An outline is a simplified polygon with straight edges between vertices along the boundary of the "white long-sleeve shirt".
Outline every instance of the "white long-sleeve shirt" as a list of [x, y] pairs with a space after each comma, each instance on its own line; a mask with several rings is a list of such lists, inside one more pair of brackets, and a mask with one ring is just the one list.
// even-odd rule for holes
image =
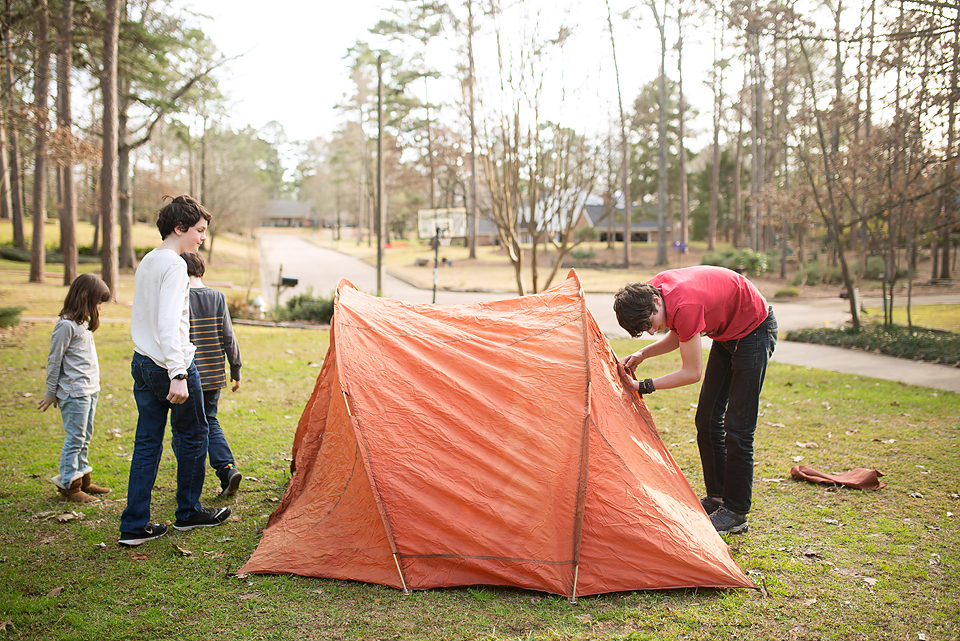
[[189, 340], [189, 279], [185, 262], [175, 251], [167, 249], [155, 249], [147, 254], [137, 267], [135, 278], [136, 285], [131, 318], [131, 334], [135, 351], [150, 358], [158, 365], [166, 369], [171, 379], [178, 374], [185, 374], [194, 357], [195, 347]]

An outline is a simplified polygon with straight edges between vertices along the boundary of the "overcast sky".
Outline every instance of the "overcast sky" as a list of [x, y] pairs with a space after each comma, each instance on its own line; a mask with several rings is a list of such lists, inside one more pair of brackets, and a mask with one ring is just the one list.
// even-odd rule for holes
[[[221, 75], [221, 85], [231, 96], [229, 112], [232, 125], [261, 127], [274, 119], [282, 124], [289, 140], [308, 140], [321, 136], [328, 137], [344, 120], [335, 107], [352, 87], [343, 55], [359, 39], [370, 40], [369, 28], [386, 15], [381, 8], [390, 4], [381, 0], [188, 0], [196, 10], [212, 17], [202, 25], [222, 53], [228, 56], [244, 55], [230, 63]], [[562, 24], [575, 32], [561, 59], [552, 60], [541, 118], [564, 122], [590, 134], [605, 130], [608, 117], [616, 117], [617, 97], [604, 0], [537, 0], [527, 5], [543, 10], [538, 19], [545, 34]], [[641, 86], [656, 79], [659, 62], [659, 42], [650, 11], [646, 6], [635, 10], [630, 21], [617, 20], [616, 14], [632, 4], [626, 0], [611, 0], [615, 17], [620, 74], [625, 106], [628, 111]], [[713, 59], [710, 42], [697, 46], [696, 39], [708, 30], [696, 29], [690, 33], [685, 54], [685, 91], [704, 111], [701, 128], [709, 127], [710, 93], [705, 84], [705, 69]], [[456, 39], [448, 36], [447, 44], [433, 46], [434, 66], [447, 69], [447, 79], [436, 84], [430, 99], [453, 104], [460, 98], [452, 63]], [[496, 50], [490, 23], [486, 21], [477, 48], [480, 80], [496, 83]], [[675, 58], [668, 60], [668, 75], [676, 77]]]

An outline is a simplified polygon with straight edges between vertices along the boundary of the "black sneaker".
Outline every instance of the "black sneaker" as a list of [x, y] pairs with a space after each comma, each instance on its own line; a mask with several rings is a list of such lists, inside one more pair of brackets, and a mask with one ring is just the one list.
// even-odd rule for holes
[[168, 529], [166, 525], [160, 523], [146, 524], [143, 530], [138, 533], [129, 535], [122, 534], [118, 542], [121, 546], [133, 547], [157, 538], [161, 537], [167, 533]]
[[710, 519], [718, 534], [735, 534], [744, 532], [748, 529], [748, 525], [746, 516], [732, 511], [722, 506], [710, 515]]
[[708, 496], [707, 497], [701, 498], [700, 501], [702, 507], [708, 516], [712, 514], [723, 505], [723, 500]]
[[242, 475], [234, 465], [230, 464], [217, 471], [217, 475], [220, 479], [221, 483], [221, 491], [220, 496], [225, 497], [233, 495], [237, 492], [239, 485], [242, 480]]
[[222, 507], [220, 508], [202, 508], [190, 518], [185, 520], [177, 519], [173, 527], [179, 531], [186, 531], [201, 527], [210, 527], [219, 525], [229, 517], [232, 510], [228, 507]]

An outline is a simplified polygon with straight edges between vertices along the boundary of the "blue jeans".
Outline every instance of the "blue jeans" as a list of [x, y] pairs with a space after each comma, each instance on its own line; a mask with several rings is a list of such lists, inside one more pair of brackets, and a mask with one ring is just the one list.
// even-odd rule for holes
[[89, 444], [93, 435], [98, 394], [95, 393], [89, 396], [77, 397], [70, 397], [58, 401], [65, 433], [65, 438], [61, 453], [59, 468], [61, 485], [66, 489], [75, 480], [92, 471], [88, 461]]
[[[208, 426], [208, 452], [211, 467], [215, 470], [219, 470], [227, 465], [235, 465], [235, 461], [231, 450], [227, 442], [217, 417], [220, 388], [211, 390], [203, 390], [203, 407]], [[175, 448], [177, 437], [174, 433], [172, 440]]]
[[759, 408], [759, 399], [768, 363], [777, 343], [778, 325], [771, 307], [766, 318], [753, 332], [738, 340], [720, 342], [714, 340], [709, 354], [695, 418], [697, 437], [707, 496], [722, 497], [725, 506], [734, 512], [745, 514], [750, 511], [752, 498], [754, 441]]
[[191, 363], [187, 373], [187, 380], [189, 397], [183, 404], [175, 405], [166, 400], [171, 382], [167, 370], [153, 362], [149, 357], [134, 353], [131, 365], [131, 373], [134, 380], [134, 394], [139, 414], [128, 485], [127, 504], [121, 516], [120, 530], [122, 535], [139, 534], [150, 521], [150, 504], [161, 458], [168, 411], [170, 416], [173, 449], [177, 462], [176, 519], [188, 520], [201, 509], [200, 496], [204, 484], [208, 428], [203, 409], [203, 398], [199, 375], [195, 365]]
[[205, 416], [209, 426], [209, 459], [210, 465], [214, 470], [219, 470], [227, 465], [235, 465], [234, 457], [225, 437], [221, 426], [217, 417], [218, 405], [221, 389], [203, 390]]

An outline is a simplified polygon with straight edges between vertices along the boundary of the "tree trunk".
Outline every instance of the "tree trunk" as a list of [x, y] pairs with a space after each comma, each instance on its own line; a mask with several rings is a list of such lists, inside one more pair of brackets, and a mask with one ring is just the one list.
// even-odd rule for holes
[[[8, 175], [10, 190], [10, 196], [14, 246], [21, 249], [26, 249], [24, 230], [24, 201], [22, 175], [20, 156], [19, 135], [13, 119], [6, 120], [9, 136]], [[5, 73], [3, 106], [8, 114], [13, 112], [14, 89], [14, 77], [12, 59], [12, 32], [8, 26], [4, 30]], [[8, 25], [10, 9], [8, 4], [7, 11]]]
[[[66, 147], [66, 154], [61, 166], [62, 186], [62, 208], [60, 214], [61, 238], [61, 251], [64, 262], [63, 284], [68, 287], [78, 275], [78, 252], [76, 234], [76, 214], [73, 153], [71, 144]], [[72, 143], [71, 85], [73, 37], [73, 4], [72, 0], [64, 0], [61, 14], [60, 39], [58, 58], [58, 129], [69, 134]]]
[[737, 108], [739, 123], [736, 146], [735, 157], [734, 188], [734, 200], [733, 233], [732, 243], [735, 248], [740, 248], [742, 244], [741, 236], [743, 225], [742, 225], [744, 210], [742, 195], [743, 147], [743, 110], [739, 105]]
[[665, 25], [660, 19], [655, 6], [655, 0], [651, 0], [650, 4], [653, 9], [660, 36], [661, 52], [659, 72], [658, 159], [658, 201], [657, 205], [658, 219], [658, 240], [656, 266], [668, 265], [667, 244], [667, 205], [668, 191], [667, 184], [668, 172], [667, 149], [668, 145], [667, 136], [667, 97], [666, 74], [666, 42]]
[[49, 116], [47, 106], [49, 78], [49, 14], [46, 0], [37, 0], [35, 5], [37, 22], [35, 37], [36, 56], [34, 80], [35, 137], [34, 145], [35, 165], [33, 192], [33, 228], [31, 254], [30, 282], [44, 283], [45, 257], [44, 227], [46, 216], [46, 187], [47, 177], [46, 154]]
[[617, 85], [618, 100], [620, 116], [621, 140], [621, 189], [624, 199], [623, 246], [623, 268], [631, 268], [631, 238], [632, 216], [632, 202], [629, 179], [629, 155], [626, 131], [626, 119], [624, 111], [616, 51], [609, 0], [607, 0], [607, 18], [613, 56], [615, 74]]
[[715, 251], [719, 203], [719, 189], [721, 152], [719, 140], [723, 106], [722, 78], [722, 72], [716, 38], [720, 38], [719, 45], [720, 51], [723, 48], [722, 7], [716, 7], [717, 17], [715, 21], [714, 42], [714, 63], [712, 79], [714, 98], [712, 158], [713, 162], [711, 182], [711, 189], [708, 231], [708, 251]]
[[[956, 105], [958, 97], [958, 67], [960, 67], [960, 9], [957, 9], [957, 15], [954, 19], [954, 29], [953, 56], [951, 73], [948, 124], [948, 136], [946, 158], [953, 158], [956, 136], [955, 122], [956, 118]], [[950, 227], [945, 226], [941, 234], [941, 261], [939, 279], [946, 281], [951, 280], [950, 239]], [[943, 215], [948, 219], [957, 215], [957, 203], [956, 198], [947, 198]], [[953, 180], [953, 162], [945, 162], [945, 171], [944, 184], [950, 185]]]
[[10, 181], [8, 161], [8, 151], [6, 139], [6, 108], [5, 104], [0, 104], [0, 219], [5, 220], [11, 220], [12, 205], [10, 189]]
[[688, 235], [688, 192], [685, 141], [685, 100], [683, 90], [683, 11], [682, 4], [678, 4], [678, 39], [677, 43], [678, 69], [678, 141], [680, 184], [680, 232], [678, 240], [682, 243], [681, 252], [685, 250], [689, 240]]
[[119, 276], [116, 231], [117, 207], [118, 137], [118, 72], [117, 68], [119, 27], [119, 0], [105, 0], [105, 15], [103, 39], [103, 67], [101, 81], [103, 106], [102, 149], [102, 164], [100, 185], [102, 233], [102, 249], [101, 253], [102, 277], [109, 289], [113, 300], [117, 299], [118, 282]]
[[476, 259], [477, 238], [479, 230], [479, 221], [476, 204], [477, 198], [476, 157], [476, 140], [477, 134], [475, 118], [475, 64], [473, 48], [474, 25], [473, 0], [465, 0], [468, 13], [468, 50], [469, 66], [468, 89], [468, 112], [470, 131], [470, 154], [469, 163], [470, 181], [466, 206], [468, 222], [468, 234], [469, 258]]

